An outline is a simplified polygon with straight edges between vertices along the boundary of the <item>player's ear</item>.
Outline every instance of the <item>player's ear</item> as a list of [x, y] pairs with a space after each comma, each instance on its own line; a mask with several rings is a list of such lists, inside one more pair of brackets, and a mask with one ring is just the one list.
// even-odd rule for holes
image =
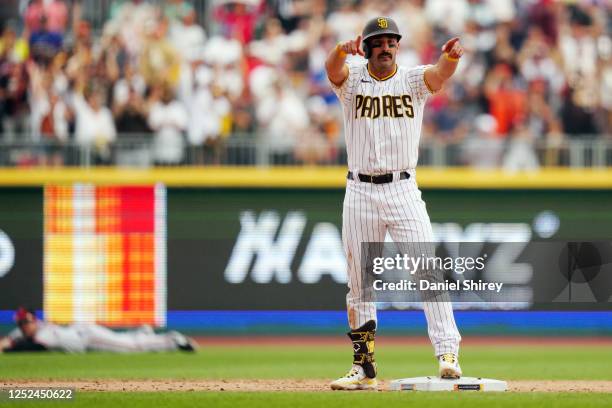
[[368, 43], [369, 42], [363, 41], [362, 44], [362, 48], [364, 53], [364, 57], [368, 60], [371, 56], [371, 49]]

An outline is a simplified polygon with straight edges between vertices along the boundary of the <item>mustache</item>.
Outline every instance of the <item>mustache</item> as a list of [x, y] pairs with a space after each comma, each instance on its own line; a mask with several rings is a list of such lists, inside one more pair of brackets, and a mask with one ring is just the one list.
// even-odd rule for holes
[[379, 59], [380, 58], [387, 56], [391, 58], [392, 58], [392, 55], [389, 53], [382, 53], [379, 55]]

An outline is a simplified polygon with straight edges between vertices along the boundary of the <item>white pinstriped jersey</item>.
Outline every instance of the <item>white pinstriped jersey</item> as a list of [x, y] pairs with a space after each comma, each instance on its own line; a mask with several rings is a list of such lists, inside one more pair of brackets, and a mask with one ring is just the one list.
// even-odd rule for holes
[[377, 79], [370, 73], [366, 64], [348, 64], [349, 76], [340, 87], [331, 84], [343, 107], [344, 123], [349, 169], [365, 174], [382, 174], [401, 170], [414, 169], [418, 161], [418, 149], [426, 99], [431, 93], [424, 79], [425, 65], [408, 68], [398, 66], [393, 74], [385, 79]]
[[[362, 264], [362, 243], [385, 242], [387, 232], [396, 243], [433, 242], [433, 234], [427, 210], [416, 183], [414, 170], [418, 161], [418, 149], [425, 104], [430, 91], [424, 76], [427, 66], [419, 66], [412, 68], [397, 67], [393, 74], [385, 78], [377, 79], [368, 71], [367, 64], [349, 64], [349, 76], [339, 88], [331, 84], [343, 107], [345, 133], [349, 169], [354, 172], [373, 175], [409, 170], [409, 179], [398, 179], [382, 184], [363, 182], [358, 178], [347, 180], [343, 209], [343, 225], [342, 236], [348, 264], [347, 272], [348, 278], [347, 308], [350, 328], [355, 330], [371, 320], [377, 321], [376, 303], [372, 301], [364, 276], [367, 266]], [[447, 353], [458, 353], [461, 338], [454, 320], [452, 305], [449, 301], [438, 301], [424, 300], [423, 307], [428, 325], [428, 333], [437, 356]]]

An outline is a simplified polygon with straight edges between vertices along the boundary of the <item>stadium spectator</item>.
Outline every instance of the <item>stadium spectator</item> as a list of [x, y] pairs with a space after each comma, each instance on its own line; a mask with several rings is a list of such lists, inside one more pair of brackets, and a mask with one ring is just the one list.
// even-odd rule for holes
[[189, 15], [192, 15], [195, 11], [193, 6], [190, 2], [183, 0], [166, 0], [163, 5], [162, 8], [163, 15], [172, 23], [179, 22]]
[[[480, 39], [483, 43], [481, 46], [486, 53], [489, 68], [497, 64], [507, 64], [509, 67], [515, 65], [516, 57], [516, 51], [511, 41], [511, 31], [509, 26], [505, 24], [496, 25], [493, 33], [491, 30], [483, 30], [483, 35]], [[495, 40], [490, 42], [486, 35], [490, 35], [491, 39], [494, 34]]]
[[119, 78], [114, 84], [112, 89], [113, 101], [113, 107], [119, 108], [128, 103], [130, 98], [138, 97], [144, 103], [144, 99], [147, 88], [147, 85], [142, 76], [137, 72], [132, 64], [126, 64]]
[[171, 42], [181, 55], [184, 62], [191, 63], [202, 58], [206, 39], [206, 34], [203, 28], [196, 23], [196, 11], [192, 9], [178, 21], [172, 22], [170, 26], [170, 38]]
[[360, 32], [363, 27], [364, 20], [356, 8], [353, 0], [341, 0], [338, 5], [338, 9], [331, 12], [328, 17], [327, 22], [335, 37], [340, 41], [345, 41], [354, 38], [356, 32]]
[[279, 65], [285, 57], [287, 50], [288, 38], [284, 33], [280, 21], [277, 19], [269, 19], [265, 22], [263, 38], [259, 40], [252, 41], [249, 46], [251, 55], [268, 64], [274, 66]]
[[426, 0], [424, 7], [427, 18], [434, 26], [442, 28], [445, 31], [453, 35], [461, 33], [464, 30], [465, 24], [469, 14], [469, 5], [467, 0]]
[[214, 76], [215, 80], [214, 83], [222, 89], [232, 101], [236, 101], [243, 95], [244, 89], [244, 75], [240, 67], [223, 60], [213, 65]]
[[63, 164], [62, 146], [68, 141], [69, 122], [68, 121], [70, 113], [65, 103], [60, 97], [52, 85], [53, 81], [52, 70], [44, 70], [31, 63], [29, 67], [29, 75], [31, 82], [32, 95], [31, 96], [31, 125], [33, 138], [41, 143], [43, 150], [43, 154], [40, 160], [40, 164], [57, 166]]
[[517, 61], [521, 74], [527, 82], [538, 81], [542, 81], [546, 83], [546, 87], [554, 94], [559, 94], [565, 85], [565, 76], [561, 68], [552, 53], [551, 48], [542, 30], [538, 27], [531, 27], [521, 50], [517, 56]]
[[183, 136], [183, 132], [187, 129], [188, 121], [188, 112], [181, 102], [176, 100], [172, 90], [168, 86], [160, 85], [156, 85], [152, 92], [152, 104], [150, 108], [148, 119], [149, 126], [155, 131], [154, 147], [154, 159], [157, 164], [166, 165], [179, 164], [183, 161], [185, 144]]
[[539, 169], [539, 163], [534, 148], [534, 143], [535, 135], [523, 120], [520, 120], [515, 123], [509, 137], [508, 144], [503, 160], [502, 167], [506, 172], [533, 171]]
[[564, 63], [565, 68], [570, 84], [574, 85], [582, 79], [588, 80], [594, 77], [596, 69], [597, 55], [597, 50], [596, 41], [593, 35], [593, 31], [592, 20], [590, 16], [579, 8], [572, 8], [570, 12], [570, 21], [569, 26], [562, 29], [559, 40], [559, 47]]
[[503, 153], [503, 140], [500, 139], [497, 133], [497, 123], [493, 116], [486, 114], [482, 114], [475, 118], [473, 132], [462, 146], [463, 162], [475, 168], [484, 169], [491, 169], [500, 166]]
[[68, 10], [67, 6], [63, 0], [51, 0], [47, 1], [43, 0], [31, 0], [25, 11], [24, 20], [26, 29], [30, 33], [40, 31], [43, 27], [43, 16], [47, 21], [46, 29], [51, 32], [62, 34], [66, 31], [68, 19]]
[[[403, 61], [397, 61], [401, 64], [407, 64], [414, 65], [413, 61], [417, 61], [418, 55], [424, 55], [431, 43], [432, 28], [426, 17], [422, 6], [423, 0], [411, 0], [409, 1], [403, 1], [398, 4], [400, 8], [395, 14], [396, 20], [400, 27], [404, 27], [407, 31], [406, 38], [402, 38], [404, 42], [400, 50]], [[409, 60], [406, 59], [406, 54], [415, 55]]]
[[129, 62], [129, 54], [127, 48], [119, 35], [115, 35], [108, 37], [102, 37], [101, 41], [103, 44], [103, 53], [100, 55], [101, 63], [105, 65], [102, 74], [106, 76], [111, 83], [111, 84], [119, 82], [122, 75], [128, 68]]
[[143, 76], [148, 84], [161, 83], [165, 83], [174, 88], [178, 84], [180, 73], [180, 56], [176, 48], [167, 40], [168, 22], [165, 18], [158, 21], [151, 20], [146, 23], [145, 34], [146, 36], [140, 58], [140, 68]]
[[103, 29], [105, 35], [113, 36], [117, 34], [120, 36], [128, 51], [130, 59], [136, 59], [140, 54], [146, 35], [146, 30], [150, 28], [151, 23], [158, 17], [159, 13], [153, 5], [143, 0], [117, 0], [112, 2], [110, 14], [111, 19], [106, 22]]
[[[101, 105], [112, 107], [116, 127], [121, 132], [150, 132], [151, 108], [159, 105], [160, 89], [168, 86], [186, 116], [171, 144], [176, 147], [186, 131], [188, 144], [196, 149], [214, 147], [214, 153], [198, 162], [218, 162], [225, 143], [232, 143], [232, 133], [245, 131], [269, 135], [263, 139], [282, 162], [292, 161], [294, 153], [300, 162], [317, 163], [342, 161], [342, 137], [332, 136], [328, 130], [341, 126], [341, 110], [329, 86], [323, 67], [325, 56], [338, 41], [355, 35], [372, 14], [390, 14], [405, 29], [398, 58], [403, 65], [430, 64], [439, 46], [439, 39], [450, 34], [460, 36], [467, 49], [450, 89], [429, 99], [430, 115], [424, 121], [423, 149], [430, 143], [451, 146], [466, 143], [453, 154], [450, 146], [446, 153], [453, 163], [474, 161], [463, 154], [476, 139], [492, 145], [490, 133], [472, 129], [473, 118], [494, 118], [494, 134], [508, 149], [519, 134], [531, 134], [534, 145], [553, 151], [541, 163], [557, 162], [565, 142], [583, 134], [595, 139], [610, 134], [612, 126], [612, 65], [611, 15], [604, 2], [561, 2], [550, 0], [409, 0], [405, 1], [347, 0], [338, 1], [304, 0], [269, 2], [258, 0], [215, 0], [208, 15], [198, 15], [201, 9], [184, 0], [153, 2], [142, 0], [110, 0], [109, 19], [102, 24], [83, 20], [81, 1], [31, 0], [23, 8], [23, 32], [18, 32], [16, 24], [5, 24], [0, 42], [0, 116], [5, 140], [15, 140], [18, 133], [31, 135], [35, 143], [44, 143], [40, 135], [40, 109], [53, 100], [67, 110], [68, 143], [77, 140], [71, 94], [81, 94], [89, 82], [112, 96]], [[46, 68], [45, 92], [34, 92], [35, 82], [27, 73], [26, 62], [30, 57]], [[285, 124], [298, 133], [281, 135], [279, 124]], [[285, 111], [297, 121], [291, 122], [278, 113]], [[208, 72], [209, 80], [202, 83], [201, 72]], [[278, 93], [279, 77], [286, 89]], [[307, 135], [312, 135], [312, 147], [307, 146]], [[502, 151], [495, 162], [502, 164]], [[248, 143], [261, 143], [253, 137]]]
[[325, 101], [321, 96], [312, 96], [307, 101], [306, 106], [308, 111], [310, 124], [306, 130], [297, 134], [295, 153], [295, 158], [300, 162], [309, 165], [330, 163], [337, 151], [335, 147], [335, 143], [340, 130], [334, 117], [330, 114]]
[[40, 30], [42, 27], [41, 23], [44, 15], [45, 14], [43, 0], [31, 0], [28, 5], [25, 11], [24, 17], [24, 21], [25, 27], [28, 33], [31, 33]]
[[265, 2], [261, 1], [238, 0], [234, 1], [223, 1], [215, 7], [213, 14], [215, 20], [219, 25], [221, 36], [239, 41], [242, 44], [249, 44], [253, 39], [254, 33], [258, 18], [262, 15]]
[[82, 94], [78, 91], [73, 93], [72, 99], [76, 122], [75, 137], [75, 142], [81, 147], [88, 149], [93, 153], [94, 164], [109, 164], [111, 161], [111, 145], [116, 139], [116, 130], [111, 110], [105, 104], [105, 97], [103, 89], [92, 86], [88, 86]]
[[0, 61], [7, 61], [7, 62], [20, 64], [26, 61], [29, 55], [29, 45], [27, 40], [22, 37], [18, 37], [14, 26], [12, 23], [8, 23], [4, 29], [1, 37], [0, 38]]
[[113, 112], [117, 133], [131, 135], [129, 134], [139, 135], [146, 134], [152, 132], [147, 120], [148, 116], [148, 109], [142, 94], [132, 87], [127, 87], [125, 96], [115, 98], [113, 108]]
[[595, 119], [595, 112], [588, 107], [588, 101], [592, 98], [587, 93], [578, 89], [568, 89], [564, 96], [563, 105], [561, 110], [561, 114], [564, 132], [573, 138], [580, 137], [592, 137], [596, 135], [597, 131]]
[[190, 118], [188, 128], [188, 142], [195, 154], [195, 164], [214, 163], [219, 164], [219, 145], [223, 136], [227, 136], [229, 130], [227, 124], [231, 110], [231, 104], [221, 87], [213, 83], [213, 74], [210, 68], [200, 68], [196, 76], [197, 87], [190, 108]]
[[10, 142], [16, 140], [19, 134], [23, 135], [27, 128], [28, 114], [28, 78], [25, 63], [13, 62], [10, 58], [6, 58], [10, 53], [9, 49], [7, 52], [0, 60], [0, 119], [2, 123], [3, 140]]
[[280, 20], [284, 31], [286, 32], [290, 32], [296, 29], [302, 19], [306, 18], [312, 11], [317, 1], [315, 0], [285, 0], [272, 3], [272, 15]]
[[610, 56], [607, 61], [601, 63], [600, 67], [601, 77], [600, 83], [601, 117], [603, 132], [608, 135], [612, 134], [612, 59]]
[[196, 75], [196, 88], [193, 95], [192, 102], [188, 105], [189, 111], [189, 119], [187, 135], [187, 139], [189, 144], [196, 153], [195, 163], [202, 164], [205, 162], [203, 151], [203, 146], [209, 139], [214, 140], [219, 136], [221, 125], [221, 121], [213, 109], [213, 95], [210, 86], [213, 74], [211, 69], [202, 67]]
[[557, 20], [558, 12], [554, 0], [536, 0], [528, 3], [526, 13], [529, 28], [530, 27], [537, 27], [541, 29], [546, 38], [547, 42], [551, 45], [557, 44], [558, 38], [558, 29], [559, 25]]
[[526, 102], [525, 123], [534, 137], [542, 141], [546, 139], [554, 130], [560, 128], [560, 123], [554, 114], [553, 110], [546, 97], [547, 89], [545, 81], [539, 80], [531, 83], [529, 89]]
[[58, 33], [62, 34], [66, 31], [68, 20], [68, 8], [63, 0], [50, 0], [45, 4], [44, 12], [48, 20], [47, 27], [49, 31]]
[[502, 63], [495, 66], [490, 72], [485, 82], [485, 87], [484, 91], [489, 105], [489, 111], [496, 121], [497, 127], [497, 134], [501, 137], [506, 136], [514, 123], [523, 117], [525, 104], [526, 92], [515, 83], [516, 79], [513, 75], [511, 67]]
[[446, 102], [443, 107], [435, 110], [433, 120], [435, 128], [431, 130], [435, 136], [437, 141], [447, 144], [455, 144], [460, 142], [465, 137], [468, 130], [469, 117], [466, 117], [466, 112], [462, 107], [461, 101], [455, 96], [451, 96]]
[[288, 86], [277, 79], [273, 86], [273, 90], [263, 98], [257, 107], [257, 117], [260, 124], [263, 128], [264, 133], [262, 142], [266, 143], [269, 147], [273, 164], [290, 164], [294, 161], [293, 151], [297, 138], [301, 136], [309, 127], [309, 117], [303, 100]]
[[207, 41], [204, 52], [203, 59], [209, 64], [215, 67], [223, 67], [240, 66], [244, 59], [243, 46], [238, 40], [223, 36], [214, 36]]
[[61, 49], [63, 44], [63, 38], [61, 34], [57, 32], [50, 31], [47, 17], [44, 15], [41, 17], [40, 28], [32, 32], [30, 36], [29, 42], [32, 58], [38, 63], [46, 66]]

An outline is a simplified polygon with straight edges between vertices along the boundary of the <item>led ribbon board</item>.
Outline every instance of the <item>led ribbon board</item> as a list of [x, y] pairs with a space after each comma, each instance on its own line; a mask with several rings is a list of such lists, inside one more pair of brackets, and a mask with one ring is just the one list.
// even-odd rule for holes
[[47, 320], [60, 324], [79, 323], [94, 323], [117, 327], [143, 325], [166, 326], [166, 189], [164, 185], [144, 186], [97, 186], [89, 184], [76, 184], [69, 186], [49, 185], [44, 188], [44, 312]]

